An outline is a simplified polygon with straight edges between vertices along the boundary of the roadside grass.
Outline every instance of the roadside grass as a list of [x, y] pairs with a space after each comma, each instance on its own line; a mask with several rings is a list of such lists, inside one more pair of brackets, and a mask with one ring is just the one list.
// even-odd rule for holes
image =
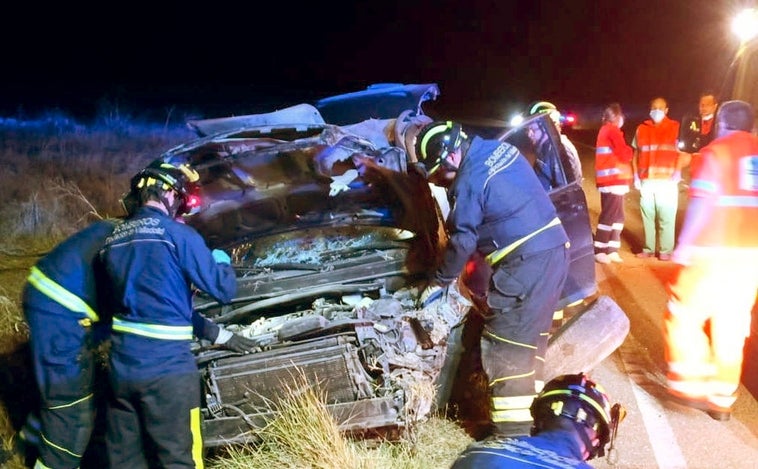
[[258, 444], [228, 448], [222, 457], [210, 459], [208, 469], [228, 469], [311, 468], [327, 469], [334, 468], [369, 469], [420, 469], [449, 467], [458, 455], [471, 440], [460, 427], [448, 420], [435, 416], [421, 421], [409, 422], [408, 426], [397, 440], [352, 439], [341, 434], [337, 424], [327, 410], [325, 396], [302, 376], [285, 389], [285, 396], [278, 402], [269, 404], [269, 410], [273, 411], [273, 416], [257, 434]]
[[[1, 366], [28, 341], [28, 331], [20, 306], [21, 291], [30, 267], [61, 240], [96, 219], [121, 216], [120, 197], [127, 189], [132, 175], [169, 148], [195, 137], [184, 125], [153, 124], [112, 118], [103, 119], [90, 126], [80, 125], [63, 116], [57, 116], [32, 122], [0, 118], [0, 168], [0, 199], [5, 202], [0, 209], [0, 350]], [[317, 391], [302, 384], [291, 389], [287, 396], [275, 406], [276, 416], [260, 433], [258, 445], [226, 448], [222, 454], [208, 459], [208, 468], [346, 468], [366, 469], [403, 468], [412, 469], [448, 467], [472, 439], [454, 422], [437, 416], [415, 421], [413, 409], [414, 396], [410, 396], [409, 425], [397, 441], [384, 441], [352, 439], [340, 433], [336, 424], [327, 412], [323, 397]], [[24, 469], [23, 460], [11, 452], [20, 422], [5, 398], [0, 403], [0, 468]], [[419, 402], [428, 402], [433, 389], [413, 389]], [[17, 379], [7, 369], [0, 369], [2, 381]]]

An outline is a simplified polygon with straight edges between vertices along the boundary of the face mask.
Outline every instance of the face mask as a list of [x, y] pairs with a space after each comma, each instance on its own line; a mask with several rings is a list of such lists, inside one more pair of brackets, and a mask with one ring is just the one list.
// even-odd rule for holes
[[703, 115], [702, 118], [704, 120], [711, 120], [714, 116], [714, 114], [706, 114], [708, 115]]
[[662, 110], [653, 110], [651, 111], [650, 112], [650, 116], [655, 123], [660, 123], [663, 119], [665, 115], [664, 111]]
[[623, 127], [624, 123], [624, 119], [623, 117], [618, 119], [618, 127], [621, 128]]

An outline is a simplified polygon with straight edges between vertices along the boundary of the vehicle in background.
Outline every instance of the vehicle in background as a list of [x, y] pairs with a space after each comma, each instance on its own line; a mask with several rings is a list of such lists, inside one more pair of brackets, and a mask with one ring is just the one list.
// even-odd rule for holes
[[[363, 90], [262, 114], [188, 122], [201, 138], [168, 150], [160, 159], [173, 164], [188, 164], [200, 174], [194, 210], [183, 219], [200, 232], [210, 247], [229, 251], [238, 277], [238, 293], [230, 305], [221, 305], [199, 292], [194, 299], [195, 309], [218, 323], [257, 342], [261, 351], [243, 356], [198, 340], [193, 348], [204, 384], [203, 422], [206, 447], [252, 442], [274, 413], [276, 405], [301, 378], [318, 388], [341, 429], [353, 435], [390, 437], [414, 421], [462, 400], [457, 392], [466, 355], [461, 346], [471, 304], [465, 293], [483, 280], [463, 277], [444, 301], [419, 310], [415, 302], [447, 240], [440, 209], [428, 183], [414, 165], [413, 133], [432, 120], [423, 113], [422, 104], [440, 94], [436, 84], [409, 85], [381, 84]], [[628, 332], [629, 320], [610, 298], [598, 295], [587, 201], [581, 185], [573, 179], [557, 130], [544, 113], [500, 135], [518, 147], [536, 167], [550, 169], [549, 193], [571, 240], [571, 270], [560, 302], [567, 314], [555, 320], [545, 364], [549, 376], [592, 368], [619, 346]], [[538, 153], [524, 132], [526, 125], [540, 125], [552, 140], [552, 151]]]
[[570, 111], [561, 112], [560, 121], [561, 125], [563, 129], [572, 129], [578, 120], [577, 116], [574, 112]]

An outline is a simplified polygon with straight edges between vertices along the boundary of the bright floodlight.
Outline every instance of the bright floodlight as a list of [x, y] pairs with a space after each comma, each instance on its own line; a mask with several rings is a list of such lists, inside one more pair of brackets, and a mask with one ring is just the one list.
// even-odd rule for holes
[[758, 36], [758, 9], [745, 9], [738, 14], [734, 19], [732, 23], [732, 31], [738, 36], [742, 43], [744, 43]]
[[519, 125], [523, 122], [524, 118], [522, 114], [517, 114], [513, 116], [512, 117], [510, 121], [510, 125], [514, 127]]

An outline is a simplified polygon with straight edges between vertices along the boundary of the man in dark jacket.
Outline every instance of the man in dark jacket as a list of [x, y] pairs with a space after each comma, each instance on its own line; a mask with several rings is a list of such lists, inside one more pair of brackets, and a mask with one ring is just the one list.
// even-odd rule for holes
[[110, 360], [110, 379], [112, 394], [108, 401], [106, 444], [111, 468], [141, 468], [149, 466], [146, 457], [148, 444], [155, 448], [155, 456], [162, 467], [203, 468], [200, 407], [201, 389], [197, 366], [190, 347], [194, 335], [239, 352], [253, 350], [255, 343], [221, 328], [192, 309], [192, 286], [205, 292], [223, 304], [229, 303], [236, 292], [235, 274], [227, 254], [219, 250], [211, 251], [196, 230], [176, 220], [185, 210], [198, 174], [187, 166], [176, 166], [158, 161], [139, 173], [132, 181], [131, 201], [136, 199], [138, 207], [107, 239], [101, 254], [114, 291], [112, 346]]
[[476, 137], [470, 142], [459, 124], [447, 121], [428, 124], [417, 136], [415, 153], [430, 174], [440, 171], [456, 172], [448, 193], [452, 208], [447, 221], [449, 240], [441, 262], [427, 288], [422, 293], [419, 300], [423, 307], [441, 296], [446, 287], [457, 278], [472, 255], [477, 254], [485, 258], [493, 271], [484, 305], [480, 305], [485, 322], [480, 344], [483, 368], [488, 377], [491, 396], [491, 419], [498, 432], [507, 435], [527, 434], [532, 422], [529, 406], [543, 384], [542, 369], [552, 317], [569, 270], [568, 237], [550, 200], [529, 163], [516, 147], [504, 142]]
[[36, 446], [38, 455], [35, 467], [58, 468], [70, 468], [79, 467], [95, 424], [95, 383], [96, 369], [95, 350], [109, 321], [101, 321], [98, 294], [104, 285], [102, 271], [97, 261], [97, 254], [106, 238], [113, 230], [116, 220], [102, 220], [93, 223], [60, 243], [33, 266], [23, 290], [22, 306], [30, 332], [30, 345], [35, 376], [41, 400], [39, 411], [31, 413], [19, 436], [26, 446]]

